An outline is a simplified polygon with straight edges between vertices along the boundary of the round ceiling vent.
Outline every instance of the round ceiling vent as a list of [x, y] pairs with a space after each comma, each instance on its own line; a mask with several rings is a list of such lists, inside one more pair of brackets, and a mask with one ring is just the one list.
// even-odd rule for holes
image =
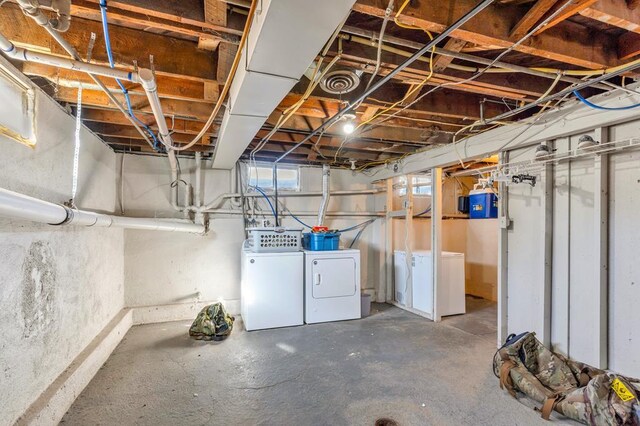
[[346, 69], [340, 69], [328, 72], [320, 83], [320, 86], [325, 92], [338, 95], [348, 93], [356, 89], [360, 83], [360, 76], [355, 71]]

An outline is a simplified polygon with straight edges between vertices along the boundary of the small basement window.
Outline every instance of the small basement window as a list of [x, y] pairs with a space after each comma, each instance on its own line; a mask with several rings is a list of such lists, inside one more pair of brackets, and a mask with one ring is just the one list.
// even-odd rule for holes
[[[415, 196], [432, 196], [431, 178], [430, 176], [412, 176], [413, 194]], [[402, 177], [399, 182], [401, 186], [398, 191], [400, 197], [406, 196], [406, 178]]]
[[[273, 175], [273, 166], [265, 164], [261, 165], [260, 164], [256, 166], [249, 166], [249, 186], [258, 187], [263, 190], [274, 190]], [[279, 164], [277, 173], [278, 181], [278, 190], [293, 191], [300, 191], [300, 178], [299, 167], [295, 166], [280, 166]]]

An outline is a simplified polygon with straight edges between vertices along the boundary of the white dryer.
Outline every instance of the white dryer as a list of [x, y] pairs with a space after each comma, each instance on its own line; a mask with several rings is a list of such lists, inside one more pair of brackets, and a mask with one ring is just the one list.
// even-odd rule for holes
[[305, 323], [309, 324], [342, 320], [357, 319], [361, 317], [360, 250], [335, 250], [333, 251], [305, 251]]

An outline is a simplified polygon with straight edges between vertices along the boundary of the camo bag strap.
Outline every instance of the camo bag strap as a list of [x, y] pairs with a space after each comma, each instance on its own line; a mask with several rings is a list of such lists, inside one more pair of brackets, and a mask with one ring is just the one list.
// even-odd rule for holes
[[559, 401], [561, 395], [556, 394], [549, 397], [545, 400], [541, 409], [541, 417], [545, 420], [549, 420], [551, 413], [554, 409], [556, 405]]
[[511, 360], [509, 359], [503, 361], [503, 363], [500, 369], [500, 388], [508, 391], [511, 396], [515, 398], [516, 394], [513, 381], [510, 375], [511, 370], [517, 366], [517, 364]]

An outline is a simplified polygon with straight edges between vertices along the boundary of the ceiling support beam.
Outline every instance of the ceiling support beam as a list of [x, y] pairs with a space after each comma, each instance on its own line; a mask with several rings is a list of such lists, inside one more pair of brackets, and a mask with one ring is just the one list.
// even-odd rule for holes
[[553, 6], [558, 0], [537, 0], [535, 3], [512, 29], [510, 34], [510, 38], [515, 41], [520, 39], [528, 33]]
[[[611, 48], [616, 41], [602, 33], [595, 34], [580, 25], [565, 22], [562, 29], [552, 28], [542, 34], [527, 41], [516, 48], [520, 52], [591, 69], [597, 69], [619, 64], [617, 57]], [[484, 12], [481, 19], [475, 20], [473, 26], [465, 26], [453, 32], [450, 36], [472, 43], [483, 45], [494, 45], [506, 49], [514, 44], [510, 36], [511, 30], [520, 18], [518, 6], [497, 4], [490, 7]], [[419, 3], [417, 8], [409, 9], [399, 19], [404, 23], [416, 26], [437, 33], [443, 31], [452, 20], [462, 15], [476, 4], [476, 0], [458, 0], [454, 2], [440, 2], [436, 8], [425, 2]], [[354, 7], [354, 11], [383, 18], [388, 2], [384, 0], [359, 0]], [[589, 49], [584, 49], [585, 44], [593, 47]]]

